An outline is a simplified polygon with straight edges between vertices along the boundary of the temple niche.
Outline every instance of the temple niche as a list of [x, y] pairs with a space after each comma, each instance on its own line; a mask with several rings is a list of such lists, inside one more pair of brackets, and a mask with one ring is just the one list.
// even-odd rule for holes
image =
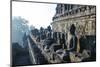
[[75, 24], [76, 28], [76, 33], [79, 33], [83, 35], [95, 35], [96, 33], [96, 7], [95, 6], [87, 5], [81, 5], [67, 4], [57, 4], [56, 10], [56, 14], [54, 16], [52, 20], [54, 21], [51, 23], [53, 31], [56, 32], [64, 32], [64, 33], [68, 31], [71, 24]]

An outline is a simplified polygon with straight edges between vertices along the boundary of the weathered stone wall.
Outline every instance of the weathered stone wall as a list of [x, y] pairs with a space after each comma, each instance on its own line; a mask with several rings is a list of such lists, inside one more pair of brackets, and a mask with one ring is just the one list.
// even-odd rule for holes
[[[68, 32], [69, 29], [71, 24], [75, 24], [76, 28], [76, 33], [84, 35], [95, 35], [96, 31], [96, 7], [94, 6], [82, 6], [78, 8], [77, 6], [77, 9], [73, 9], [69, 11], [69, 14], [68, 12], [67, 10], [67, 14], [68, 13], [66, 16], [65, 13], [66, 15], [66, 10], [63, 14], [63, 11], [62, 13], [57, 15], [57, 14], [53, 17], [52, 28], [54, 32]], [[62, 8], [64, 7], [63, 5]]]

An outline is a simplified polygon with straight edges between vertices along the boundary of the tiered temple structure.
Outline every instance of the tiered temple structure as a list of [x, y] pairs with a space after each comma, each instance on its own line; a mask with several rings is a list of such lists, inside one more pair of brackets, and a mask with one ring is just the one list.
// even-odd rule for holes
[[76, 28], [76, 33], [83, 35], [96, 35], [96, 7], [91, 5], [82, 5], [68, 4], [57, 4], [56, 10], [56, 14], [54, 16], [52, 20], [54, 21], [51, 23], [53, 31], [56, 32], [64, 32], [64, 33], [68, 32], [69, 29], [71, 24], [75, 24]]

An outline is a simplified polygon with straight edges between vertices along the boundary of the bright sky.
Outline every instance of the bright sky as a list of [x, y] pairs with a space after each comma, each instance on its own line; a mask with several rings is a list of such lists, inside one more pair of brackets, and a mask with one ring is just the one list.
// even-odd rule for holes
[[36, 26], [34, 27], [39, 29], [41, 26], [45, 28], [49, 25], [50, 25], [51, 21], [52, 23], [52, 18], [55, 14], [55, 12], [56, 4], [52, 4], [42, 3], [37, 3], [23, 2], [12, 2], [12, 16], [20, 16], [25, 19], [28, 20], [30, 26], [31, 25]]

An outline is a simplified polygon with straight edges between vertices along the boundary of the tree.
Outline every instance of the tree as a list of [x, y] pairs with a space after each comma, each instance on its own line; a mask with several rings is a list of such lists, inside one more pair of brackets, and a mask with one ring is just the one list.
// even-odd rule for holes
[[27, 26], [28, 22], [28, 21], [20, 17], [12, 17], [12, 33], [11, 31], [12, 35], [12, 43], [16, 43], [16, 42], [23, 47], [24, 47], [23, 44], [23, 39], [25, 32], [26, 34], [27, 35], [28, 35], [29, 29], [28, 24]]

